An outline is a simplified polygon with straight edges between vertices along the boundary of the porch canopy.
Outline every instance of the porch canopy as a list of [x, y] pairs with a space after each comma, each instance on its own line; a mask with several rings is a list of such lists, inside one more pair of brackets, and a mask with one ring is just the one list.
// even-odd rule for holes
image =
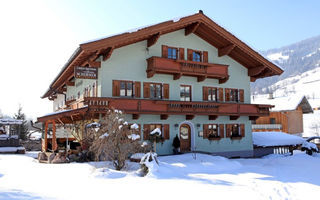
[[88, 107], [86, 106], [81, 108], [76, 109], [68, 110], [61, 111], [50, 113], [38, 118], [37, 121], [45, 124], [44, 137], [43, 141], [42, 142], [42, 151], [46, 151], [48, 148], [48, 128], [49, 124], [52, 124], [52, 150], [54, 151], [58, 149], [56, 134], [56, 123], [65, 124], [71, 124], [76, 121], [80, 120], [85, 119], [87, 115]]

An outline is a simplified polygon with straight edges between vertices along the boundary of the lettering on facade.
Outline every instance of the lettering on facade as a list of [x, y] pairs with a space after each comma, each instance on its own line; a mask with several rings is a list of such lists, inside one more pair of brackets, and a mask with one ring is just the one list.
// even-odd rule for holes
[[97, 79], [98, 75], [98, 70], [97, 68], [83, 67], [75, 67], [75, 76], [76, 78], [85, 79]]

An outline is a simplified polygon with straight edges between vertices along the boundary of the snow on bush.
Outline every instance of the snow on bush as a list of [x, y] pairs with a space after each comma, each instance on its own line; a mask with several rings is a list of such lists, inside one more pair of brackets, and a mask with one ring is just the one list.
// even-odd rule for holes
[[151, 133], [150, 131], [150, 135], [152, 135], [156, 134], [160, 136], [161, 136], [161, 130], [158, 128], [154, 129]]
[[157, 154], [153, 152], [148, 152], [150, 153], [147, 153], [142, 157], [140, 162], [142, 171], [144, 176], [148, 174], [148, 173], [153, 174], [153, 172], [157, 171], [159, 166], [159, 163], [157, 158]]
[[105, 133], [98, 138], [102, 139], [109, 136], [109, 134], [107, 132]]
[[135, 123], [131, 125], [130, 128], [133, 129], [139, 129], [139, 126]]
[[140, 139], [140, 135], [134, 134], [130, 134], [132, 135], [128, 135], [128, 138], [134, 140]]

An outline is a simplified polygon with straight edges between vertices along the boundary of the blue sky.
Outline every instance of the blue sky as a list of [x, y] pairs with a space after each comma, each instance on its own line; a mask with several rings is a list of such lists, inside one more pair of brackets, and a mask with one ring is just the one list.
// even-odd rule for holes
[[52, 111], [52, 102], [40, 98], [48, 88], [52, 81], [80, 43], [135, 28], [171, 19], [196, 13], [201, 9], [209, 17], [255, 49], [262, 50], [279, 47], [293, 43], [313, 36], [320, 35], [320, 1], [312, 0], [255, 0], [237, 0], [203, 1], [199, 0], [189, 1], [176, 0], [146, 1], [139, 0], [133, 1], [116, 0], [111, 1], [93, 0], [0, 0], [0, 17], [1, 21], [0, 42], [1, 69], [0, 84], [0, 112], [10, 115], [14, 115], [20, 103], [29, 117], [36, 117]]
[[314, 0], [308, 0], [304, 1], [298, 0], [227, 0], [213, 1], [215, 0], [194, 1], [169, 1], [165, 0], [159, 1], [144, 1], [140, 0], [134, 1], [125, 1], [121, 0], [113, 1], [86, 1], [72, 0], [70, 1], [48, 1], [48, 6], [69, 26], [76, 32], [79, 33], [79, 42], [101, 37], [110, 34], [120, 32], [137, 27], [155, 23], [181, 16], [192, 14], [201, 9], [209, 17], [230, 31], [256, 49], [261, 50], [265, 50], [290, 44], [320, 34], [320, 1]]

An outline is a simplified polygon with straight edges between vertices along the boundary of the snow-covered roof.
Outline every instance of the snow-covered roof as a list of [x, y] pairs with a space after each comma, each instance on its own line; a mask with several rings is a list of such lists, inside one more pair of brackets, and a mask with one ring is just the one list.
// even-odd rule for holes
[[12, 125], [16, 124], [19, 125], [23, 123], [23, 120], [14, 119], [10, 118], [2, 118], [4, 119], [0, 119], [0, 125]]
[[271, 98], [267, 98], [270, 96], [268, 95], [255, 95], [251, 97], [251, 102], [254, 104], [267, 104], [274, 105], [275, 107], [270, 109], [272, 110], [270, 111], [281, 111], [296, 110], [300, 104], [303, 111], [303, 113], [308, 113], [312, 112], [312, 108], [307, 99], [304, 95], [300, 94], [296, 94], [291, 96], [286, 96]]
[[306, 141], [301, 137], [281, 132], [252, 132], [253, 144], [257, 146], [265, 147], [276, 146], [299, 145]]

